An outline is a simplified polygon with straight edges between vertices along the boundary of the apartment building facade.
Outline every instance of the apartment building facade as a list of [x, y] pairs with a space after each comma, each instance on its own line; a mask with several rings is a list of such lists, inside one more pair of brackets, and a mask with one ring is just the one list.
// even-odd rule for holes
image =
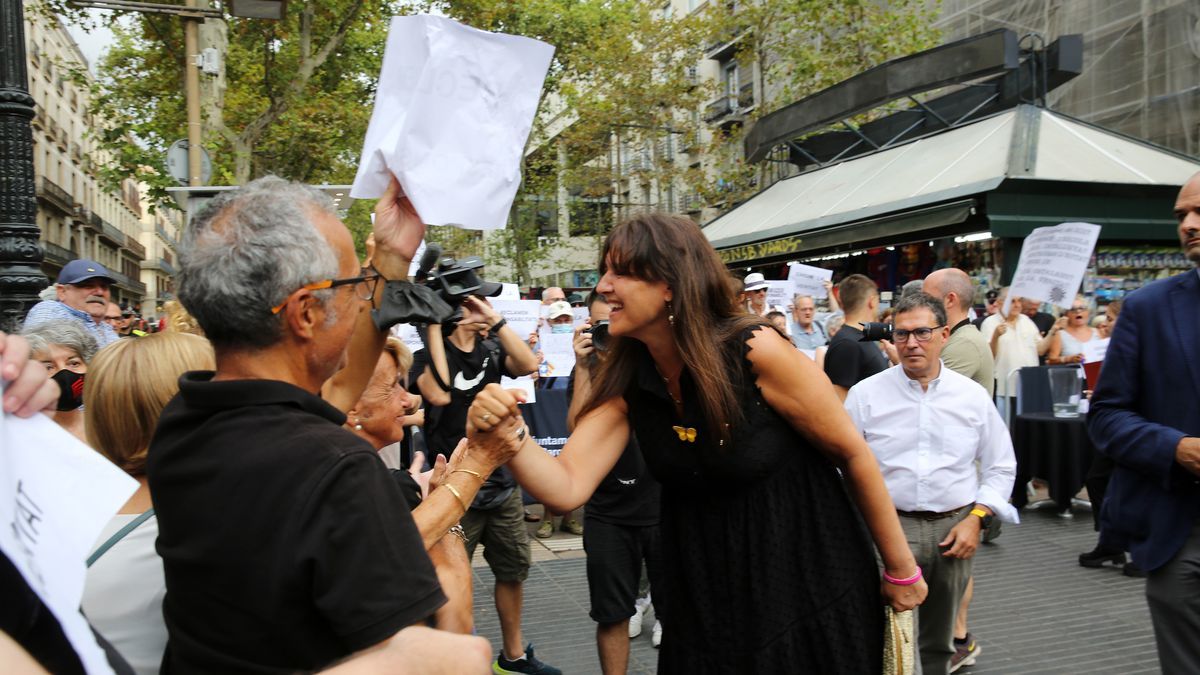
[[[159, 278], [160, 267], [144, 268], [148, 260], [156, 265], [164, 248], [171, 249], [171, 240], [155, 233], [160, 217], [149, 213], [142, 200], [138, 184], [132, 180], [123, 181], [116, 191], [108, 189], [96, 178], [98, 152], [88, 132], [96, 126], [89, 111], [89, 93], [86, 84], [78, 82], [78, 76], [90, 77], [86, 60], [61, 20], [47, 15], [32, 3], [25, 4], [25, 33], [29, 91], [35, 102], [35, 116], [32, 121], [37, 208], [36, 223], [39, 227], [44, 255], [43, 270], [52, 284], [62, 266], [72, 259], [86, 258], [98, 261], [117, 279], [112, 288], [113, 301], [140, 309], [148, 295], [153, 298], [163, 282]], [[169, 235], [174, 229], [164, 222], [162, 231]]]
[[[1047, 103], [1053, 109], [1194, 156], [1200, 155], [1200, 8], [1196, 0], [1111, 0], [1107, 2], [1050, 0], [941, 0], [933, 26], [947, 42], [1001, 28], [1010, 28], [1022, 35], [1037, 33], [1047, 44], [1062, 34], [1084, 34], [1084, 73], [1066, 86], [1052, 92]], [[740, 62], [736, 57], [739, 35], [716, 36], [705, 48], [704, 57], [687, 69], [691, 77], [710, 84], [715, 96], [700, 110], [679, 111], [702, 128], [698, 135], [613, 133], [608, 155], [598, 160], [615, 175], [610, 195], [588, 198], [560, 188], [557, 199], [517, 206], [521, 218], [535, 218], [552, 251], [530, 269], [534, 285], [584, 287], [594, 282], [599, 238], [590, 220], [615, 222], [641, 210], [661, 210], [687, 215], [704, 224], [734, 205], [704, 199], [681, 182], [660, 185], [645, 168], [660, 158], [713, 177], [716, 165], [740, 158], [741, 146], [727, 148], [728, 157], [706, 156], [714, 133], [745, 121], [763, 100], [774, 96], [777, 84], [767, 81], [757, 64]], [[701, 11], [712, 0], [668, 0], [661, 11], [677, 14]], [[763, 190], [774, 181], [797, 173], [798, 167], [775, 163], [763, 170]], [[1030, 47], [1039, 38], [1028, 36]]]

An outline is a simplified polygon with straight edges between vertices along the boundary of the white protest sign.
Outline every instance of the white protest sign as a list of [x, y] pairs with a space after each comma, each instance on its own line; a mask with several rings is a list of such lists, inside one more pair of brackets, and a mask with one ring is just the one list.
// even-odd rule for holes
[[1072, 302], [1080, 287], [1101, 229], [1100, 225], [1074, 222], [1054, 226], [1037, 228], [1025, 238], [1015, 274], [1001, 314], [1007, 316], [1012, 297], [1028, 298], [1065, 308]]
[[792, 263], [789, 267], [788, 281], [792, 284], [794, 294], [809, 295], [816, 299], [826, 298], [828, 294], [823, 283], [832, 279], [832, 270], [796, 263]]
[[0, 414], [0, 549], [52, 612], [89, 674], [113, 672], [80, 610], [86, 571], [85, 562], [104, 526], [137, 488], [136, 481], [40, 413], [29, 419]]
[[767, 292], [766, 303], [771, 309], [778, 308], [785, 312], [792, 299], [792, 284], [788, 281], [767, 281], [768, 288]]
[[394, 175], [426, 224], [489, 230], [504, 228], [521, 179], [520, 165], [554, 47], [534, 39], [477, 30], [444, 17], [426, 15], [392, 17], [373, 110], [351, 196], [358, 199], [379, 199]]
[[508, 283], [502, 283], [502, 292], [495, 298], [498, 300], [521, 300], [518, 284]]
[[546, 369], [542, 376], [547, 377], [564, 377], [569, 376], [575, 364], [575, 353], [573, 347], [573, 333], [553, 333], [549, 331], [542, 331], [539, 335], [539, 348], [544, 358]]
[[523, 391], [526, 396], [526, 403], [532, 403], [536, 402], [536, 393], [535, 380], [529, 376], [523, 376], [519, 378], [510, 378], [506, 376], [502, 376], [500, 385], [505, 389], [518, 389]]
[[1082, 352], [1083, 362], [1088, 363], [1103, 361], [1110, 342], [1109, 338], [1090, 340], [1082, 344]]
[[585, 321], [590, 318], [590, 313], [587, 307], [572, 307], [573, 317], [573, 325], [577, 326], [581, 324]]
[[498, 298], [491, 301], [492, 307], [506, 320], [508, 325], [523, 339], [538, 330], [538, 323], [541, 304], [538, 300], [502, 300]]

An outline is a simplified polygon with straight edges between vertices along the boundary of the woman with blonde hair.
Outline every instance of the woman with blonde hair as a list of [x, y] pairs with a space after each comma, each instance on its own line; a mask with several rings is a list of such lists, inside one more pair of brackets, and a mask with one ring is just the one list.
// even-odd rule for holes
[[[438, 506], [423, 501], [431, 491], [438, 489], [447, 471], [446, 457], [438, 454], [432, 471], [423, 473], [424, 453], [416, 452], [409, 472], [393, 470], [426, 546], [447, 601], [434, 615], [437, 628], [468, 634], [473, 630], [473, 607], [471, 570], [465, 547], [465, 535], [458, 525], [449, 532], [439, 527], [445, 516], [445, 506], [453, 507], [453, 502], [443, 502], [442, 512], [437, 512]], [[406, 376], [413, 362], [412, 352], [400, 340], [393, 337], [387, 340], [374, 372], [358, 400], [347, 413], [346, 428], [370, 443], [381, 453], [403, 439], [407, 422], [419, 404], [419, 397], [409, 394], [400, 379]]]
[[162, 564], [155, 550], [157, 531], [145, 470], [147, 451], [162, 409], [177, 394], [179, 376], [188, 371], [215, 368], [214, 352], [206, 339], [186, 333], [162, 333], [139, 338], [121, 340], [100, 351], [91, 363], [84, 397], [86, 435], [91, 446], [139, 482], [138, 490], [106, 525], [89, 560], [82, 607], [94, 628], [108, 640], [139, 674], [158, 673], [168, 635], [161, 612], [165, 586]]

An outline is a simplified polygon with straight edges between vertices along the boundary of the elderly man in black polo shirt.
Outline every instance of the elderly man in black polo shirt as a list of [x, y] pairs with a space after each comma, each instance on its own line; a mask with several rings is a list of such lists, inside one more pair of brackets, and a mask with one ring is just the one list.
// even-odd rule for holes
[[[186, 231], [180, 254], [179, 297], [215, 346], [217, 371], [188, 373], [180, 381], [180, 393], [165, 408], [148, 455], [148, 477], [159, 525], [158, 551], [163, 559], [167, 590], [163, 611], [169, 633], [163, 672], [309, 672], [376, 645], [397, 645], [391, 639], [400, 629], [428, 618], [445, 600], [404, 497], [371, 446], [343, 428], [344, 410], [357, 399], [377, 360], [387, 334], [374, 328], [367, 311], [382, 295], [383, 279], [402, 279], [425, 228], [394, 180], [376, 208], [374, 266], [360, 269], [350, 235], [324, 194], [269, 176], [213, 200]], [[428, 497], [444, 532], [461, 516], [483, 477], [508, 458], [504, 437], [489, 436], [486, 446], [473, 440], [452, 460], [452, 471]]]

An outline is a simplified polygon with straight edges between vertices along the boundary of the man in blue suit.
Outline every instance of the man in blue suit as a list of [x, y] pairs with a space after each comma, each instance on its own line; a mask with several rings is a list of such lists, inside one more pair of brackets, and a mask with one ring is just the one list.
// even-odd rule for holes
[[1200, 673], [1200, 172], [1183, 185], [1174, 207], [1181, 243], [1189, 260], [1199, 268], [1146, 286], [1127, 297], [1122, 314], [1112, 337], [1088, 417], [1089, 434], [1097, 448], [1115, 461], [1116, 467], [1102, 511], [1102, 526], [1131, 551], [1134, 562], [1148, 572], [1146, 592], [1155, 631], [1159, 659], [1164, 673]]

